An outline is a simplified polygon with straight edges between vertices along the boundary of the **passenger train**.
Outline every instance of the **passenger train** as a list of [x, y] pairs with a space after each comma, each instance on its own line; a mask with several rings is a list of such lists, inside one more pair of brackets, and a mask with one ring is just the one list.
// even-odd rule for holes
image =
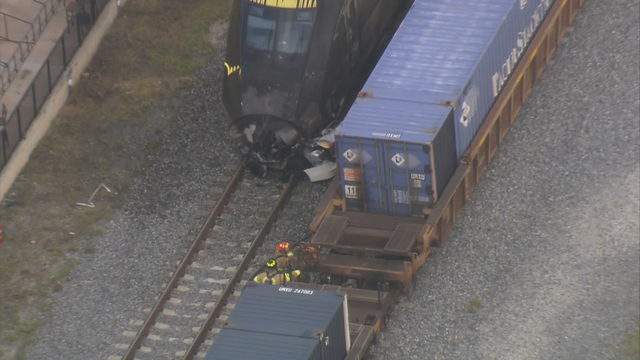
[[293, 168], [305, 168], [323, 155], [309, 143], [325, 129], [340, 122], [411, 4], [409, 0], [235, 0], [231, 16], [224, 70], [223, 96], [225, 107], [241, 140], [241, 150], [255, 172], [263, 176], [273, 171], [288, 171]]

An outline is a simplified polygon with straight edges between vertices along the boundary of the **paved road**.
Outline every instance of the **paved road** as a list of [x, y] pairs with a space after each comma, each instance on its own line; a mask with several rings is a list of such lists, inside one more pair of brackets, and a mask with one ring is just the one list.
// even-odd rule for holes
[[417, 289], [412, 298], [399, 304], [380, 342], [373, 350], [374, 359], [623, 359], [629, 334], [637, 333], [640, 316], [639, 186], [640, 181], [639, 150], [639, 6], [637, 0], [590, 0], [579, 15], [575, 28], [546, 72], [488, 173], [475, 193], [450, 241], [437, 251], [418, 277]]

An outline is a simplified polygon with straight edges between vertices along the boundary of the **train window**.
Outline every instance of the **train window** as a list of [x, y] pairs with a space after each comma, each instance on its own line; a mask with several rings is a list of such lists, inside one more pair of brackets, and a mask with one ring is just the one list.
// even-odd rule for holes
[[305, 11], [300, 11], [290, 12], [284, 15], [282, 23], [278, 26], [277, 43], [276, 51], [280, 53], [289, 55], [305, 53], [311, 38], [313, 27], [314, 14], [313, 10], [307, 10]]
[[275, 17], [269, 16], [267, 9], [259, 7], [250, 7], [250, 9], [247, 21], [247, 36], [246, 43], [248, 47], [254, 50], [265, 51], [271, 51], [273, 47], [275, 35], [276, 23]]

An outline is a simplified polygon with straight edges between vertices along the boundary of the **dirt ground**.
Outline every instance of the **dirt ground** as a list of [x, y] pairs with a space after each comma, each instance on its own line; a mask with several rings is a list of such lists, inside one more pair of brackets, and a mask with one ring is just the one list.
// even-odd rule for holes
[[[170, 117], [155, 113], [157, 104], [171, 101], [172, 94], [191, 85], [196, 71], [204, 65], [222, 41], [229, 1], [187, 0], [183, 1], [159, 0], [137, 0], [128, 2], [101, 46], [99, 51], [49, 132], [34, 152], [29, 163], [0, 207], [0, 222], [5, 228], [5, 241], [0, 247], [0, 359], [25, 358], [24, 350], [33, 340], [34, 335], [50, 305], [50, 295], [65, 287], [65, 281], [81, 255], [95, 253], [94, 240], [115, 210], [121, 207], [129, 186], [148, 164], [147, 158], [159, 145], [153, 136], [167, 126]], [[95, 207], [77, 206], [78, 202], [88, 202], [89, 197], [100, 184], [105, 184], [111, 192], [101, 189], [95, 198]]]

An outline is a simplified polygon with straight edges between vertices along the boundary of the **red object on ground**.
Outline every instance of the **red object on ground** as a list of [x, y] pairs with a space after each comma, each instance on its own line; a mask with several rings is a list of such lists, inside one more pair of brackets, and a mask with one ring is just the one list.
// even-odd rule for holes
[[280, 253], [286, 253], [289, 251], [290, 247], [290, 246], [289, 242], [283, 241], [285, 242], [280, 242], [276, 244], [276, 250]]
[[4, 225], [0, 224], [0, 247], [2, 247], [4, 241], [4, 237], [3, 226]]

